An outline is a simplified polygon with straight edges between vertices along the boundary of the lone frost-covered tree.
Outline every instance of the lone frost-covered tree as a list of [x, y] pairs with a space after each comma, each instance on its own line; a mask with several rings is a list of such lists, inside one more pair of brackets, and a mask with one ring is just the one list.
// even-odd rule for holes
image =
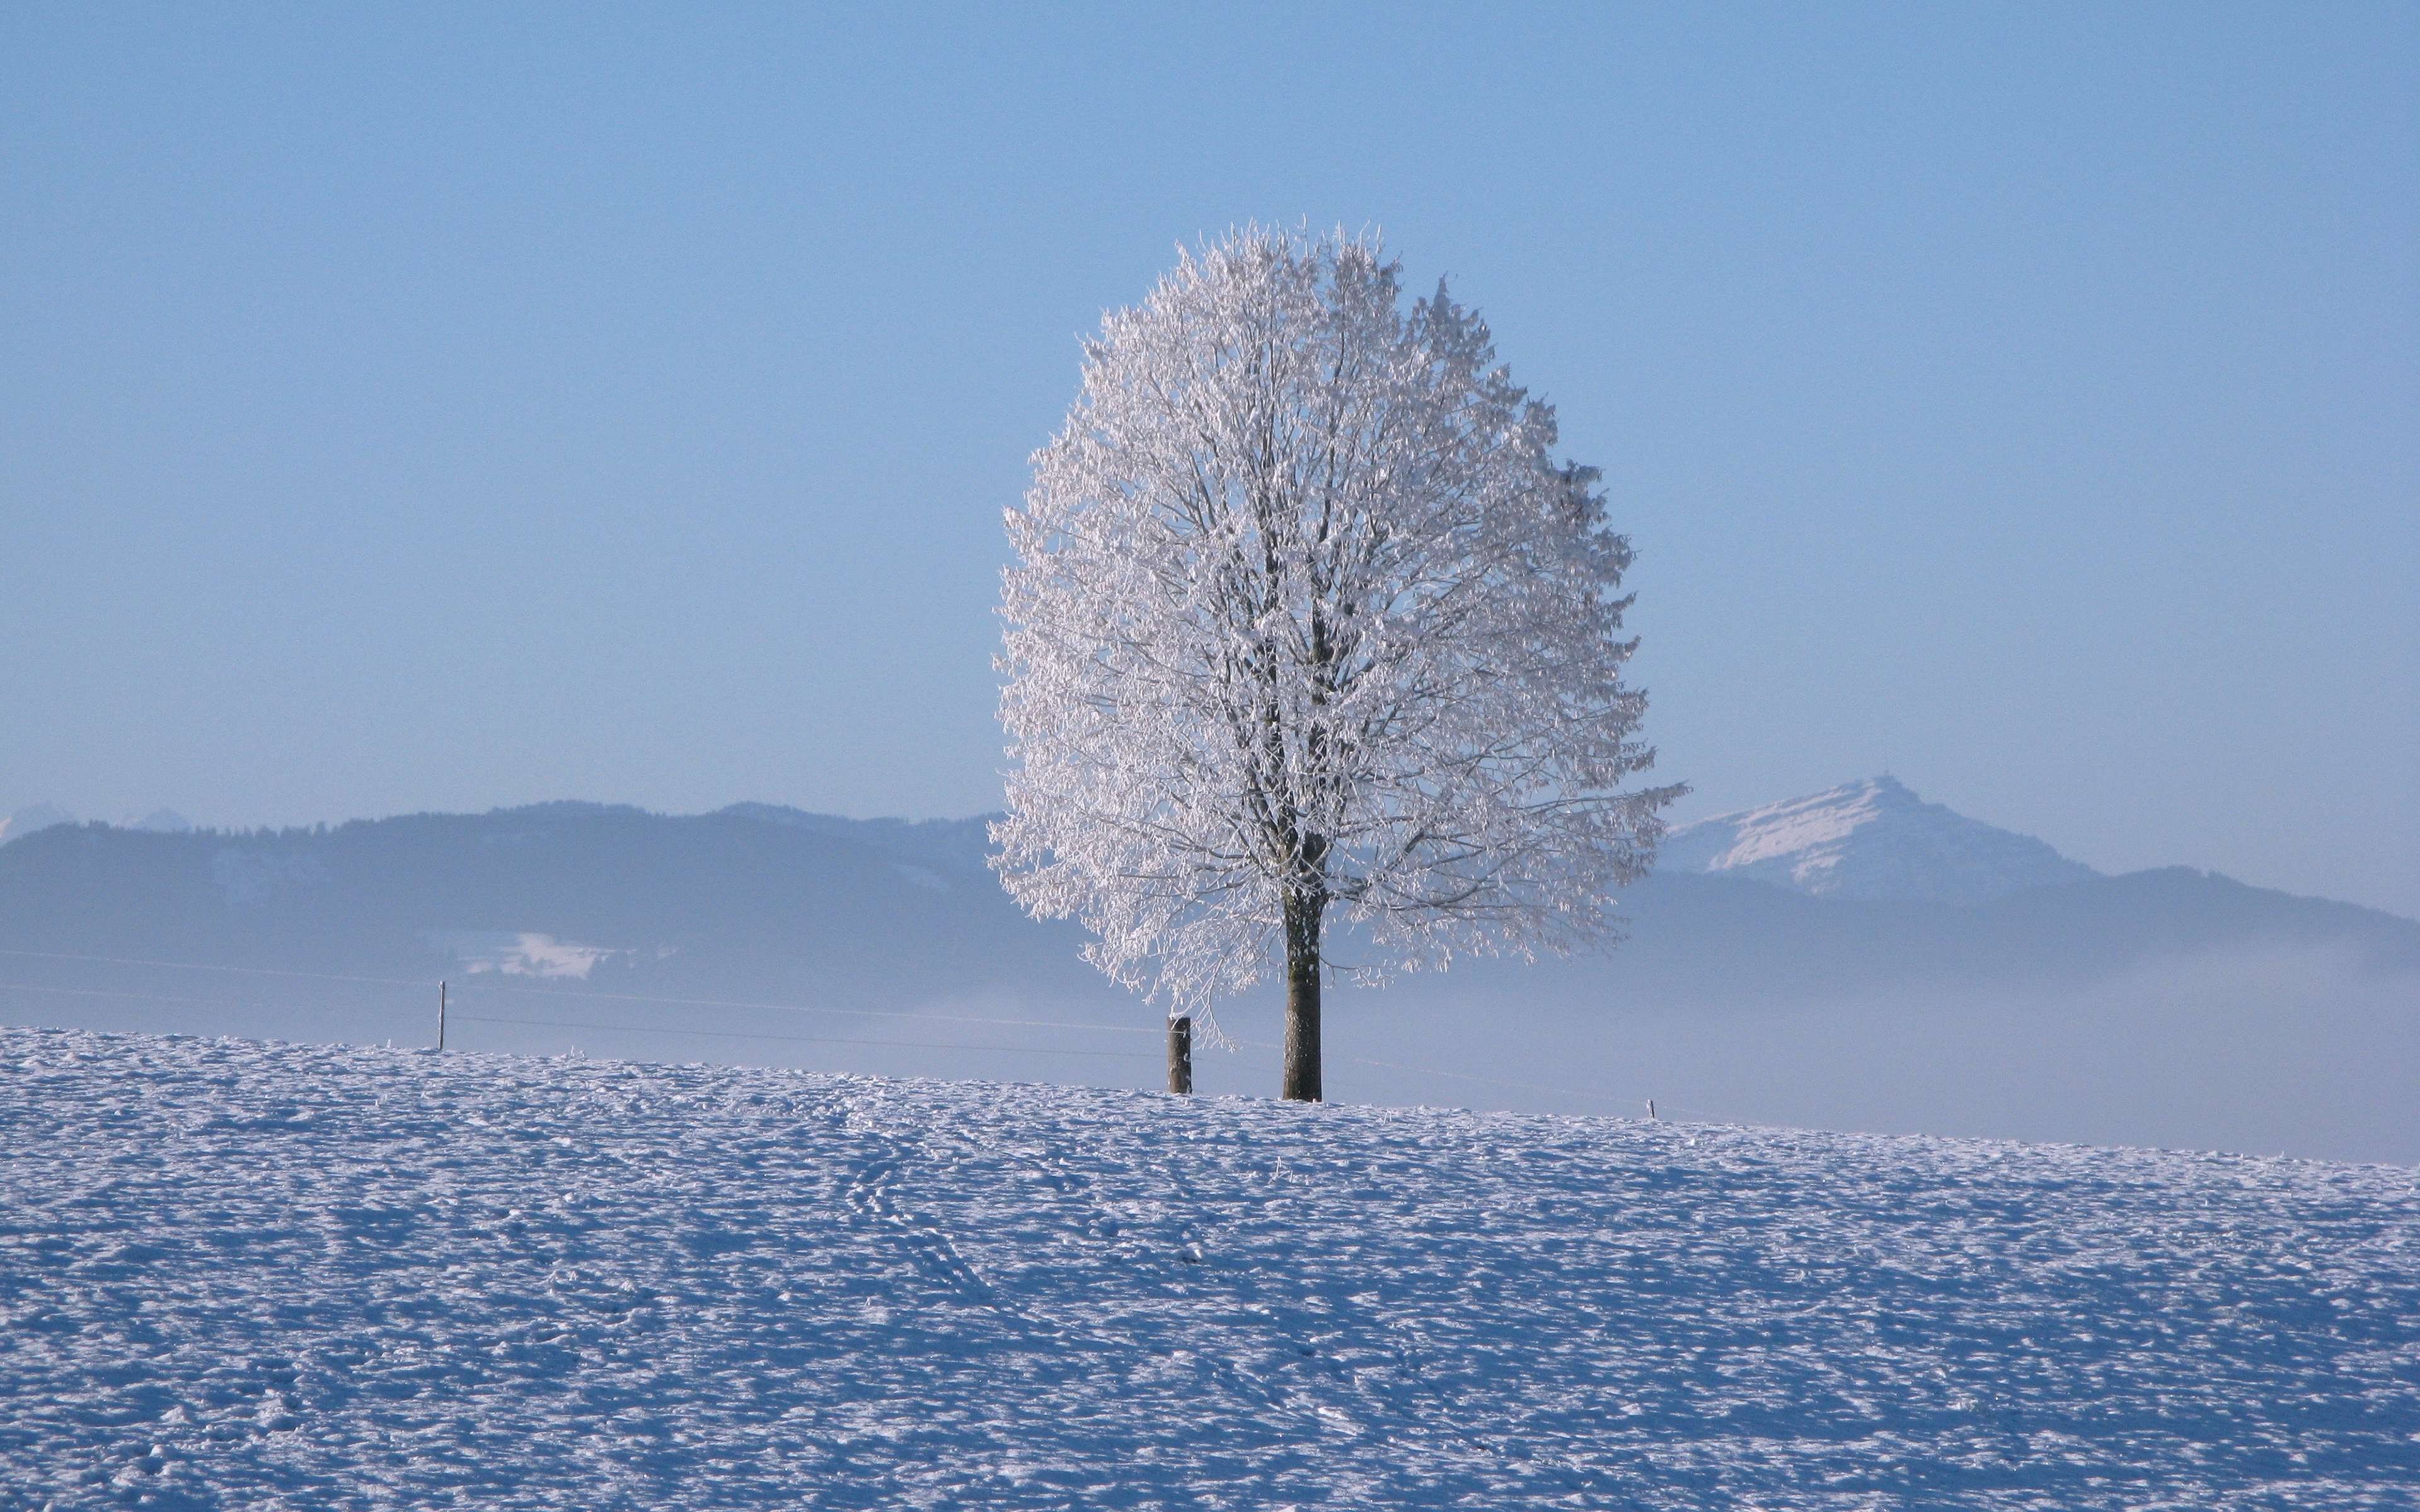
[[1281, 962], [1288, 989], [1282, 1096], [1319, 1100], [1321, 954], [1332, 918], [1359, 926], [1357, 972], [1446, 966], [1456, 953], [1534, 952], [1619, 937], [1613, 891], [1647, 872], [1674, 786], [1622, 790], [1654, 757], [1637, 735], [1646, 699], [1621, 682], [1628, 539], [1608, 530], [1595, 469], [1554, 462], [1555, 410], [1512, 383], [1481, 320], [1445, 292], [1404, 307], [1396, 264], [1372, 239], [1246, 228], [1181, 258], [1141, 306], [1112, 313], [1084, 349], [1082, 392], [1061, 432], [1033, 457], [1033, 485], [1006, 525], [1019, 560], [1004, 573], [1003, 720], [1012, 737], [1007, 818], [993, 827], [1004, 886], [1037, 917], [1077, 916], [1097, 937], [1087, 958], [1115, 980], [1203, 1019], [1216, 997], [1248, 989]]

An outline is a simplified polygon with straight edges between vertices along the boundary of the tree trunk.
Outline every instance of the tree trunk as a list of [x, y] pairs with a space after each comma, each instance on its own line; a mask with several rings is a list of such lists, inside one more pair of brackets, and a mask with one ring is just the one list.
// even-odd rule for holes
[[1287, 1007], [1281, 1095], [1285, 1100], [1317, 1102], [1322, 1100], [1320, 1021], [1321, 1002], [1320, 964], [1326, 897], [1323, 891], [1288, 895], [1284, 909], [1287, 959]]
[[1173, 1094], [1190, 1094], [1192, 1090], [1192, 1017], [1187, 1015], [1173, 1018], [1169, 1024], [1168, 1055], [1168, 1090]]

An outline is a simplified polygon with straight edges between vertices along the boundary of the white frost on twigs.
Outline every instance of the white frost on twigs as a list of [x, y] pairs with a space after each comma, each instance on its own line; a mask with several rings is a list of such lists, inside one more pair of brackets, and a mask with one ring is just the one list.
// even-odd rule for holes
[[1403, 306], [1398, 269], [1372, 240], [1245, 228], [1182, 259], [1140, 307], [1111, 313], [1085, 349], [1082, 393], [1060, 435], [1035, 455], [1033, 486], [1006, 524], [1019, 561], [1005, 572], [1002, 716], [1015, 743], [998, 866], [1012, 895], [1040, 917], [1078, 916], [1098, 937], [1088, 957], [1119, 981], [1198, 1014], [1281, 961], [1287, 901], [1338, 907], [1375, 953], [1367, 974], [1447, 964], [1455, 954], [1566, 949], [1618, 934], [1612, 893], [1647, 871], [1674, 787], [1621, 790], [1654, 755], [1636, 735], [1646, 701], [1619, 675], [1637, 642], [1621, 636], [1628, 540], [1607, 529], [1595, 469], [1554, 463], [1556, 415], [1497, 365], [1486, 325], [1445, 294]]

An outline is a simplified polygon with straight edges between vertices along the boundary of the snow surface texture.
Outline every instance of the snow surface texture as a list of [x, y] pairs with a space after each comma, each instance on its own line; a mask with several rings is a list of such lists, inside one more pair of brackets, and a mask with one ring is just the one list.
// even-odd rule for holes
[[2420, 1501], [2420, 1201], [2414, 1171], [2138, 1151], [1205, 1099], [984, 1083], [890, 1082], [792, 1072], [17, 1030], [0, 1032], [7, 1205], [0, 1229], [0, 1504], [15, 1507], [1375, 1506], [1888, 1508], [2409, 1508]]
[[1939, 804], [1928, 804], [1896, 779], [1885, 775], [1801, 797], [1673, 827], [1659, 851], [1661, 870], [1730, 874], [1810, 894], [1854, 900], [1927, 901], [1972, 904], [1990, 901], [2027, 887], [2086, 880], [2099, 874], [2038, 840], [1973, 820]]

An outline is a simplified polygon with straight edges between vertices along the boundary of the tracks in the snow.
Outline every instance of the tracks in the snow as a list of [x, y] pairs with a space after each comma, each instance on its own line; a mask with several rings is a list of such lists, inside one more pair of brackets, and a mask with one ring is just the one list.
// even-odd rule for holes
[[[1602, 1479], [1566, 1458], [1492, 1442], [1458, 1424], [1452, 1401], [1428, 1370], [1422, 1344], [1372, 1318], [1331, 1317], [1324, 1340], [1285, 1319], [1301, 1308], [1293, 1297], [1270, 1297], [1257, 1266], [1225, 1268], [1226, 1289], [1246, 1306], [1221, 1309], [1210, 1339], [1187, 1339], [1183, 1351], [1218, 1387], [1258, 1401], [1314, 1434], [1390, 1435], [1408, 1429], [1462, 1445], [1465, 1454], [1497, 1464], [1549, 1465], [1572, 1492], [1586, 1489]], [[900, 1200], [901, 1180], [919, 1168], [947, 1177], [956, 1157], [894, 1127], [904, 1111], [887, 1100], [849, 1100], [836, 1115], [834, 1128], [872, 1147], [850, 1166], [841, 1196], [862, 1229], [895, 1243], [927, 1281], [1040, 1340], [1094, 1351], [1125, 1365], [1156, 1350], [1135, 1339], [1044, 1316], [986, 1278], [943, 1224]], [[1084, 1209], [1084, 1216], [1061, 1225], [1125, 1252], [1135, 1266], [1199, 1266], [1220, 1251], [1203, 1196], [1172, 1158], [1138, 1159], [1132, 1149], [1118, 1152], [1129, 1167], [1159, 1183], [1167, 1196], [1149, 1218], [1137, 1218], [1138, 1200], [1105, 1197], [1099, 1179], [1078, 1157], [1091, 1153], [1081, 1142], [1057, 1150], [990, 1147], [982, 1155], [1032, 1170], [1054, 1196]], [[1330, 1383], [1332, 1392], [1306, 1391], [1248, 1367], [1237, 1357], [1253, 1352], [1276, 1355]], [[1379, 1357], [1389, 1363], [1393, 1389], [1339, 1356]], [[1259, 1340], [1236, 1338], [1237, 1325], [1245, 1317], [1259, 1319]], [[1338, 1333], [1353, 1335], [1340, 1350]]]
[[1014, 1310], [1001, 1307], [998, 1292], [964, 1257], [944, 1228], [902, 1208], [893, 1193], [903, 1156], [890, 1152], [861, 1163], [852, 1167], [843, 1189], [843, 1198], [867, 1230], [885, 1235], [909, 1257], [918, 1270], [935, 1284], [956, 1293], [964, 1301], [1007, 1313]]

